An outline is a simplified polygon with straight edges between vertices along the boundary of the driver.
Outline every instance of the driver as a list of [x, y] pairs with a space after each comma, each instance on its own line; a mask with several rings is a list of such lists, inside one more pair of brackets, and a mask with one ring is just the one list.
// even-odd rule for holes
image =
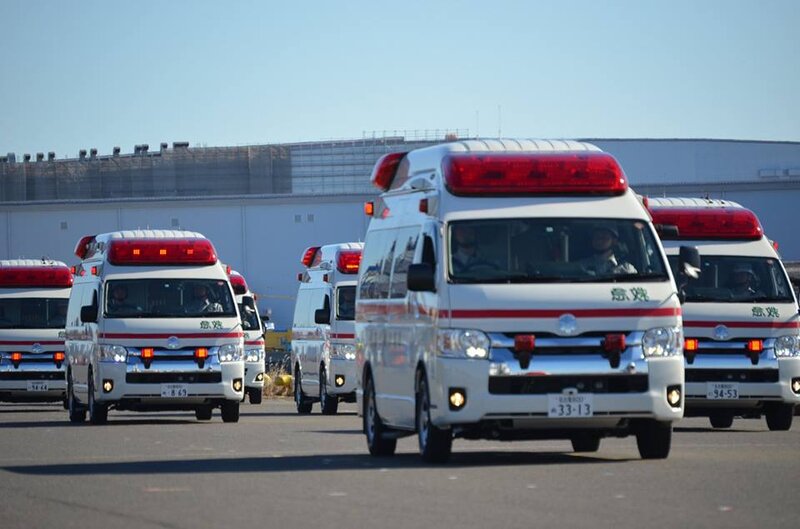
[[187, 312], [196, 314], [207, 313], [220, 313], [224, 311], [221, 304], [217, 302], [212, 302], [209, 298], [208, 286], [202, 284], [195, 284], [193, 291], [193, 300], [187, 304]]
[[731, 277], [731, 292], [734, 297], [739, 298], [746, 298], [759, 297], [763, 296], [763, 292], [759, 291], [757, 278], [751, 266], [747, 264], [738, 264], [733, 269]]
[[131, 303], [128, 299], [128, 290], [126, 286], [118, 284], [112, 287], [107, 304], [108, 313], [117, 314], [141, 310], [137, 306]]
[[606, 275], [629, 274], [636, 274], [637, 270], [633, 265], [616, 256], [616, 252], [618, 244], [619, 235], [615, 227], [610, 224], [601, 224], [594, 227], [592, 231], [591, 244], [593, 254], [589, 257], [581, 261], [582, 267], [592, 275], [601, 276]]
[[496, 267], [495, 264], [483, 258], [480, 254], [478, 247], [476, 233], [475, 229], [470, 226], [461, 224], [457, 224], [452, 227], [453, 243], [455, 250], [452, 254], [452, 261], [453, 269], [456, 273], [463, 272], [473, 267], [482, 266]]

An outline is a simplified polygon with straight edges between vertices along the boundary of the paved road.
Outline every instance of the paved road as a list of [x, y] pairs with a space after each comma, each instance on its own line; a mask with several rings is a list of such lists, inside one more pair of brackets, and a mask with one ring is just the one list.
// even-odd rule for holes
[[763, 421], [738, 420], [730, 431], [711, 431], [703, 419], [686, 420], [679, 425], [668, 461], [639, 461], [633, 438], [604, 440], [597, 455], [572, 455], [568, 442], [455, 442], [452, 463], [443, 467], [426, 467], [417, 459], [415, 438], [400, 440], [397, 457], [385, 459], [369, 458], [353, 405], [343, 405], [344, 413], [333, 417], [294, 415], [291, 400], [267, 400], [261, 406], [244, 405], [241, 423], [224, 425], [217, 416], [211, 423], [197, 423], [190, 414], [140, 414], [111, 412], [108, 426], [70, 426], [64, 411], [54, 406], [0, 404], [0, 527], [202, 528], [207, 527], [333, 527], [338, 528], [393, 527], [613, 527], [617, 529], [651, 527], [800, 527], [800, 420], [790, 432], [768, 432]]

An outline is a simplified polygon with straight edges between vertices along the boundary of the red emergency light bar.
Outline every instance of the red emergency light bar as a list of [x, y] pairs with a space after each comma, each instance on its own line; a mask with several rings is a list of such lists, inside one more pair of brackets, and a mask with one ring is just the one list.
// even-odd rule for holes
[[748, 209], [727, 207], [715, 208], [693, 208], [667, 207], [661, 208], [655, 207], [650, 210], [654, 224], [673, 225], [678, 228], [678, 236], [664, 236], [663, 239], [734, 240], [759, 240], [763, 235], [763, 229], [756, 215]]
[[343, 250], [338, 253], [337, 262], [337, 268], [339, 272], [346, 274], [357, 274], [361, 260], [362, 254], [361, 250]]
[[217, 254], [211, 242], [206, 239], [120, 239], [109, 242], [108, 257], [109, 262], [114, 265], [211, 265], [217, 263]]
[[230, 276], [230, 282], [235, 295], [242, 295], [246, 294], [249, 289], [243, 276], [237, 272], [232, 272]]
[[452, 194], [461, 196], [500, 195], [513, 196], [528, 195], [621, 195], [628, 189], [627, 182], [620, 166], [610, 154], [598, 152], [576, 153], [540, 153], [452, 154], [446, 157], [443, 163], [443, 171], [446, 187]]
[[301, 262], [304, 266], [309, 267], [313, 264], [318, 252], [321, 248], [318, 246], [313, 246], [306, 249], [301, 259]]
[[82, 260], [87, 257], [89, 247], [95, 239], [95, 235], [89, 235], [81, 238], [76, 245], [74, 252], [74, 254]]
[[394, 153], [389, 153], [383, 156], [376, 162], [371, 175], [371, 182], [382, 191], [387, 191], [390, 187], [399, 166], [401, 162], [407, 153], [405, 152], [396, 152]]
[[69, 268], [65, 266], [14, 266], [12, 267], [0, 267], [0, 288], [18, 288], [35, 287], [58, 288], [70, 288], [73, 284], [73, 276]]

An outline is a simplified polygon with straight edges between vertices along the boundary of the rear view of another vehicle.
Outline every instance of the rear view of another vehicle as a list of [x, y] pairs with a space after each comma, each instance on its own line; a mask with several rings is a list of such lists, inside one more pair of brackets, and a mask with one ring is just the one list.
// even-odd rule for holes
[[64, 329], [68, 303], [73, 278], [69, 268], [62, 262], [39, 260], [10, 260], [0, 262], [0, 400], [12, 402], [34, 402], [63, 401], [65, 397], [65, 372]]

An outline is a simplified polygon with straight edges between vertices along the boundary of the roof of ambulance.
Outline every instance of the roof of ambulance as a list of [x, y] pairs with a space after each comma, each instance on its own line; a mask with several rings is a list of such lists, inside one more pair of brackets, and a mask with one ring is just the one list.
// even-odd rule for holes
[[428, 160], [432, 163], [438, 163], [443, 156], [452, 153], [484, 153], [517, 152], [544, 153], [573, 152], [603, 152], [598, 147], [589, 143], [570, 140], [515, 139], [502, 138], [498, 139], [478, 139], [450, 142], [414, 150], [407, 153], [413, 163], [424, 163]]
[[68, 267], [64, 262], [45, 259], [14, 259], [12, 260], [0, 260], [0, 267]]
[[648, 203], [650, 207], [663, 208], [675, 207], [676, 208], [720, 208], [724, 207], [729, 208], [745, 208], [738, 203], [732, 201], [719, 199], [696, 198], [674, 197], [648, 197]]
[[207, 239], [204, 235], [200, 233], [182, 230], [146, 229], [139, 229], [135, 230], [126, 230], [99, 234], [94, 238], [98, 241], [106, 241], [122, 239]]

